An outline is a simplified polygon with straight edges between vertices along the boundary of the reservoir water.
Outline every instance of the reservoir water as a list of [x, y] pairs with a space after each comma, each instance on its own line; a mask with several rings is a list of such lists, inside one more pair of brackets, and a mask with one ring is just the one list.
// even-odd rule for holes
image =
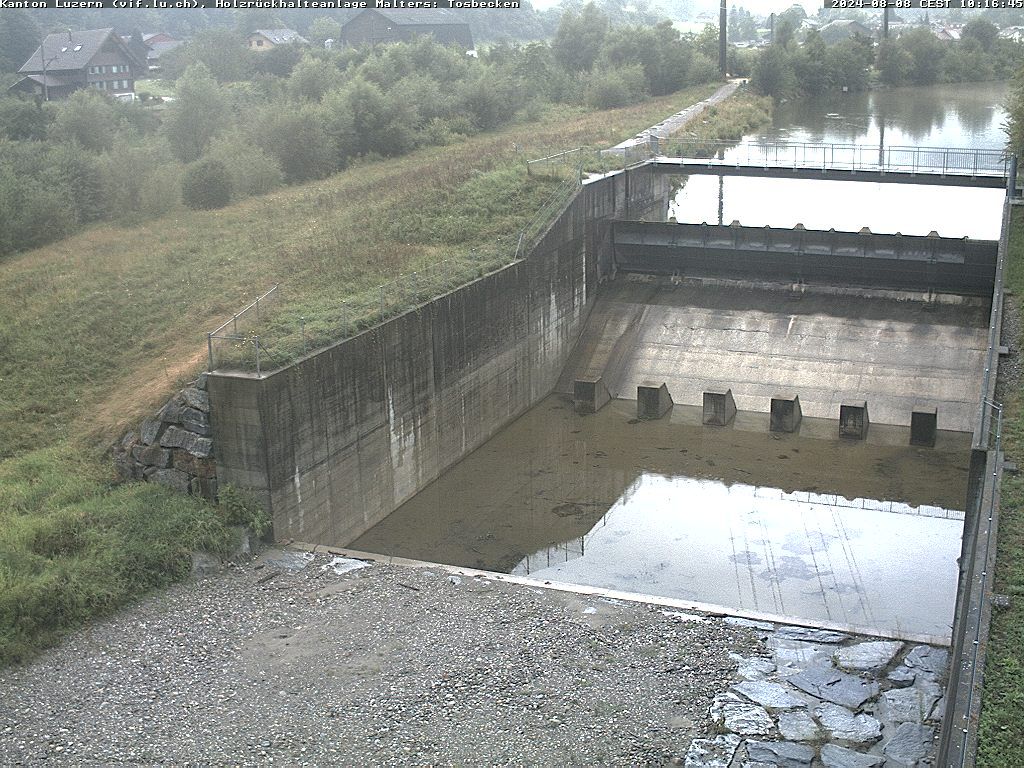
[[[934, 230], [941, 236], [998, 239], [1002, 191], [935, 186], [718, 177], [709, 175], [684, 178], [669, 207], [669, 215], [684, 223], [728, 224], [735, 221], [748, 226], [794, 227], [798, 223], [813, 229], [857, 230], [866, 226], [874, 232], [925, 235]], [[777, 106], [770, 129], [742, 137], [742, 143], [780, 142], [801, 143], [856, 144], [881, 149], [905, 146], [920, 146], [1001, 150], [1005, 145], [1004, 123], [1007, 86], [1001, 83], [978, 83], [884, 90], [786, 102]]]

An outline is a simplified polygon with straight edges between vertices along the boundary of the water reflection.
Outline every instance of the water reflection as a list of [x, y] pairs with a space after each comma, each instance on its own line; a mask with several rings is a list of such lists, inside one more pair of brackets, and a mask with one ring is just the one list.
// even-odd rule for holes
[[[767, 414], [739, 413], [733, 429], [702, 428], [700, 409], [676, 405], [668, 416], [655, 422], [636, 422], [636, 402], [614, 401], [597, 413], [580, 419], [565, 398], [550, 396], [350, 545], [354, 549], [504, 572], [516, 572], [693, 600], [770, 611], [777, 605], [770, 596], [781, 591], [782, 606], [812, 618], [844, 615], [848, 601], [833, 597], [864, 581], [867, 595], [902, 585], [903, 576], [884, 570], [878, 558], [904, 537], [933, 548], [934, 559], [912, 542], [904, 566], [944, 572], [946, 549], [959, 547], [959, 515], [943, 511], [963, 506], [970, 435], [942, 432], [937, 448], [925, 450], [907, 447], [907, 429], [872, 424], [868, 442], [836, 441], [835, 423], [805, 418], [800, 435], [776, 435], [767, 431]], [[758, 576], [774, 556], [776, 572], [764, 581], [782, 579], [783, 589], [758, 585], [729, 599], [695, 572], [745, 569]], [[858, 532], [877, 530], [881, 538], [871, 541], [876, 554], [855, 554], [864, 577], [849, 575], [843, 542], [867, 546]], [[803, 596], [811, 585], [793, 575], [807, 572], [820, 550], [831, 559], [818, 563], [831, 586]], [[875, 620], [897, 621], [903, 601], [890, 598], [884, 612], [880, 596], [871, 604]], [[704, 541], [725, 531], [725, 536], [717, 546]], [[851, 612], [848, 620], [871, 618]], [[700, 561], [703, 552], [717, 560]]]
[[902, 632], [947, 636], [953, 611], [963, 512], [806, 492], [785, 492], [779, 489], [643, 473], [590, 531], [572, 541], [551, 544], [521, 559], [511, 573], [610, 589], [643, 592], [744, 610], [779, 614]]
[[[682, 179], [669, 207], [669, 215], [682, 223], [730, 223], [735, 220], [749, 226], [792, 227], [799, 223], [811, 228], [857, 231], [865, 226], [875, 232], [925, 235], [934, 230], [946, 237], [999, 238], [1002, 191], [914, 185], [758, 179], [733, 177], [696, 176]], [[983, 83], [964, 86], [939, 86], [885, 90], [790, 101], [777, 106], [772, 127], [762, 132], [745, 136], [742, 142], [766, 142], [858, 144], [877, 147], [881, 155], [889, 148], [901, 146], [954, 147], [1001, 150], [1006, 141], [1003, 129], [1007, 84]]]

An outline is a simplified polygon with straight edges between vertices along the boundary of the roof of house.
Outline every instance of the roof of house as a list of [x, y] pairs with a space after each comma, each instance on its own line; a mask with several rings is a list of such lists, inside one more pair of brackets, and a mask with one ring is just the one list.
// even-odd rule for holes
[[40, 72], [44, 69], [48, 70], [76, 70], [84, 68], [99, 51], [111, 35], [125, 51], [131, 55], [129, 50], [111, 28], [109, 28], [49, 34], [19, 70], [20, 73]]
[[64, 77], [47, 72], [45, 76], [38, 74], [31, 74], [24, 77], [15, 84], [16, 86], [25, 81], [31, 81], [47, 87], [57, 87], [72, 84], [73, 81], [66, 77]]
[[148, 44], [149, 51], [147, 57], [149, 59], [156, 59], [168, 51], [184, 45], [184, 41], [176, 40], [172, 41], [151, 43]]
[[376, 8], [375, 11], [399, 26], [412, 25], [465, 25], [468, 23], [457, 12], [446, 9], [417, 9], [411, 10]]
[[259, 29], [254, 31], [253, 34], [261, 35], [275, 45], [286, 44], [292, 42], [308, 43], [308, 41], [294, 30], [285, 28], [286, 29]]

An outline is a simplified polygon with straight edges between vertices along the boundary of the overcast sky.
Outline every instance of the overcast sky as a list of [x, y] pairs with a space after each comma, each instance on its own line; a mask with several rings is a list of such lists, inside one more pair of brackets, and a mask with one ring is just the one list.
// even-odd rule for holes
[[[794, 4], [795, 0], [739, 0], [735, 2], [728, 0], [728, 4], [730, 8], [734, 5], [745, 8], [756, 15], [766, 15], [772, 12], [782, 12]], [[561, 0], [531, 0], [533, 6], [539, 10], [543, 10], [558, 4]], [[801, 2], [809, 15], [814, 15], [823, 5], [822, 0], [816, 2]], [[710, 9], [719, 7], [717, 3], [707, 0], [696, 0], [694, 6], [699, 9]], [[653, 4], [658, 5], [657, 0]]]

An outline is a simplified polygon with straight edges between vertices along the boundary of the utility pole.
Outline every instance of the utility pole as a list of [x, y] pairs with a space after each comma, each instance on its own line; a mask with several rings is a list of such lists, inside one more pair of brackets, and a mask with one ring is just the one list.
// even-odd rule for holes
[[44, 102], [48, 102], [47, 65], [47, 61], [45, 57], [45, 33], [40, 39], [40, 55], [42, 67]]
[[890, 9], [887, 5], [883, 10], [883, 24], [882, 28], [883, 34], [883, 39], [888, 39], [889, 35], [889, 13]]
[[721, 0], [720, 5], [719, 36], [719, 66], [720, 72], [723, 77], [727, 74], [727, 11], [726, 0]]

